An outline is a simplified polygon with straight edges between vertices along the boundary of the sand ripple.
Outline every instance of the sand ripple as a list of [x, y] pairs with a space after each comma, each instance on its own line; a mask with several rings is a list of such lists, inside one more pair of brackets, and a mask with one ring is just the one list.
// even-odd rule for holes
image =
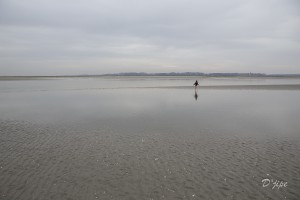
[[[300, 161], [299, 142], [298, 138], [271, 137], [257, 138], [220, 135], [207, 130], [203, 130], [198, 132], [177, 134], [171, 131], [157, 130], [126, 133], [100, 123], [94, 126], [83, 126], [79, 124], [65, 125], [34, 124], [22, 121], [16, 121], [0, 120], [0, 199], [20, 199], [24, 200], [45, 199], [154, 199], [295, 199], [299, 199], [300, 195], [299, 165]], [[288, 181], [287, 188], [273, 189], [269, 187], [262, 187], [261, 180], [267, 178]]]

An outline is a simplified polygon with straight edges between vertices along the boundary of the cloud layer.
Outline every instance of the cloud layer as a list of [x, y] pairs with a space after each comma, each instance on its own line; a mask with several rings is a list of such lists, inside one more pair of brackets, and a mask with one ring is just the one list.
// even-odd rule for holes
[[220, 0], [128, 0], [124, 1], [118, 0], [93, 0], [87, 1], [75, 0], [28, 0], [24, 1], [12, 0], [1, 0], [0, 5], [0, 75], [52, 75], [75, 74], [95, 74], [132, 71], [145, 72], [193, 71], [206, 72], [253, 72], [276, 73], [300, 73], [300, 3], [296, 0], [255, 0], [251, 1], [233, 0], [224, 1]]

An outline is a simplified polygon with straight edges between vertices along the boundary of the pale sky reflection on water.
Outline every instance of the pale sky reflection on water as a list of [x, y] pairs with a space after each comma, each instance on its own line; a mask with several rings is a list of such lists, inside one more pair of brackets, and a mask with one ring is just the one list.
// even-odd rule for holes
[[[0, 88], [1, 98], [0, 111], [2, 120], [22, 120], [40, 123], [106, 123], [120, 131], [131, 132], [137, 132], [143, 130], [149, 130], [164, 131], [169, 130], [183, 134], [190, 132], [196, 133], [206, 130], [227, 134], [234, 134], [257, 135], [264, 134], [297, 135], [300, 129], [298, 121], [300, 117], [300, 109], [298, 105], [300, 101], [300, 90], [224, 90], [218, 89], [214, 90], [197, 88], [197, 99], [195, 99], [195, 92], [193, 87], [183, 89], [173, 88], [131, 88], [135, 85], [141, 86], [162, 85], [179, 85], [193, 83], [191, 79], [154, 79], [141, 80], [133, 79], [60, 79], [58, 80], [3, 81]], [[232, 80], [221, 80], [223, 85], [230, 84], [247, 84], [247, 80]], [[272, 83], [282, 84], [284, 80], [271, 80], [260, 80], [264, 83]], [[211, 80], [202, 80], [202, 84], [220, 84], [220, 80], [215, 81]], [[286, 80], [287, 83], [300, 81], [296, 80]], [[254, 82], [258, 83], [250, 79], [250, 84]]]

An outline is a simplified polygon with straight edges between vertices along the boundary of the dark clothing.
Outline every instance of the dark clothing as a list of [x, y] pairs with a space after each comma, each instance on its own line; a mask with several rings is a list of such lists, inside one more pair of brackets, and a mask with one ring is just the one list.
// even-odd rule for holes
[[197, 86], [199, 85], [197, 79], [196, 82], [195, 81], [194, 85]]

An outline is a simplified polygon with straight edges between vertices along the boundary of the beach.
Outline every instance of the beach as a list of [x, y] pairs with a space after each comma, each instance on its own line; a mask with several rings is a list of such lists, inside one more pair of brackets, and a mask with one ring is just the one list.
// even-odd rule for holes
[[192, 85], [196, 77], [111, 77], [101, 78], [44, 78], [24, 80], [2, 80], [0, 87], [0, 199], [20, 199], [24, 200], [43, 199], [148, 199], [246, 199], [300, 199], [300, 126], [299, 122], [300, 114], [300, 79], [250, 79], [210, 78], [198, 80], [200, 85], [196, 91]]

